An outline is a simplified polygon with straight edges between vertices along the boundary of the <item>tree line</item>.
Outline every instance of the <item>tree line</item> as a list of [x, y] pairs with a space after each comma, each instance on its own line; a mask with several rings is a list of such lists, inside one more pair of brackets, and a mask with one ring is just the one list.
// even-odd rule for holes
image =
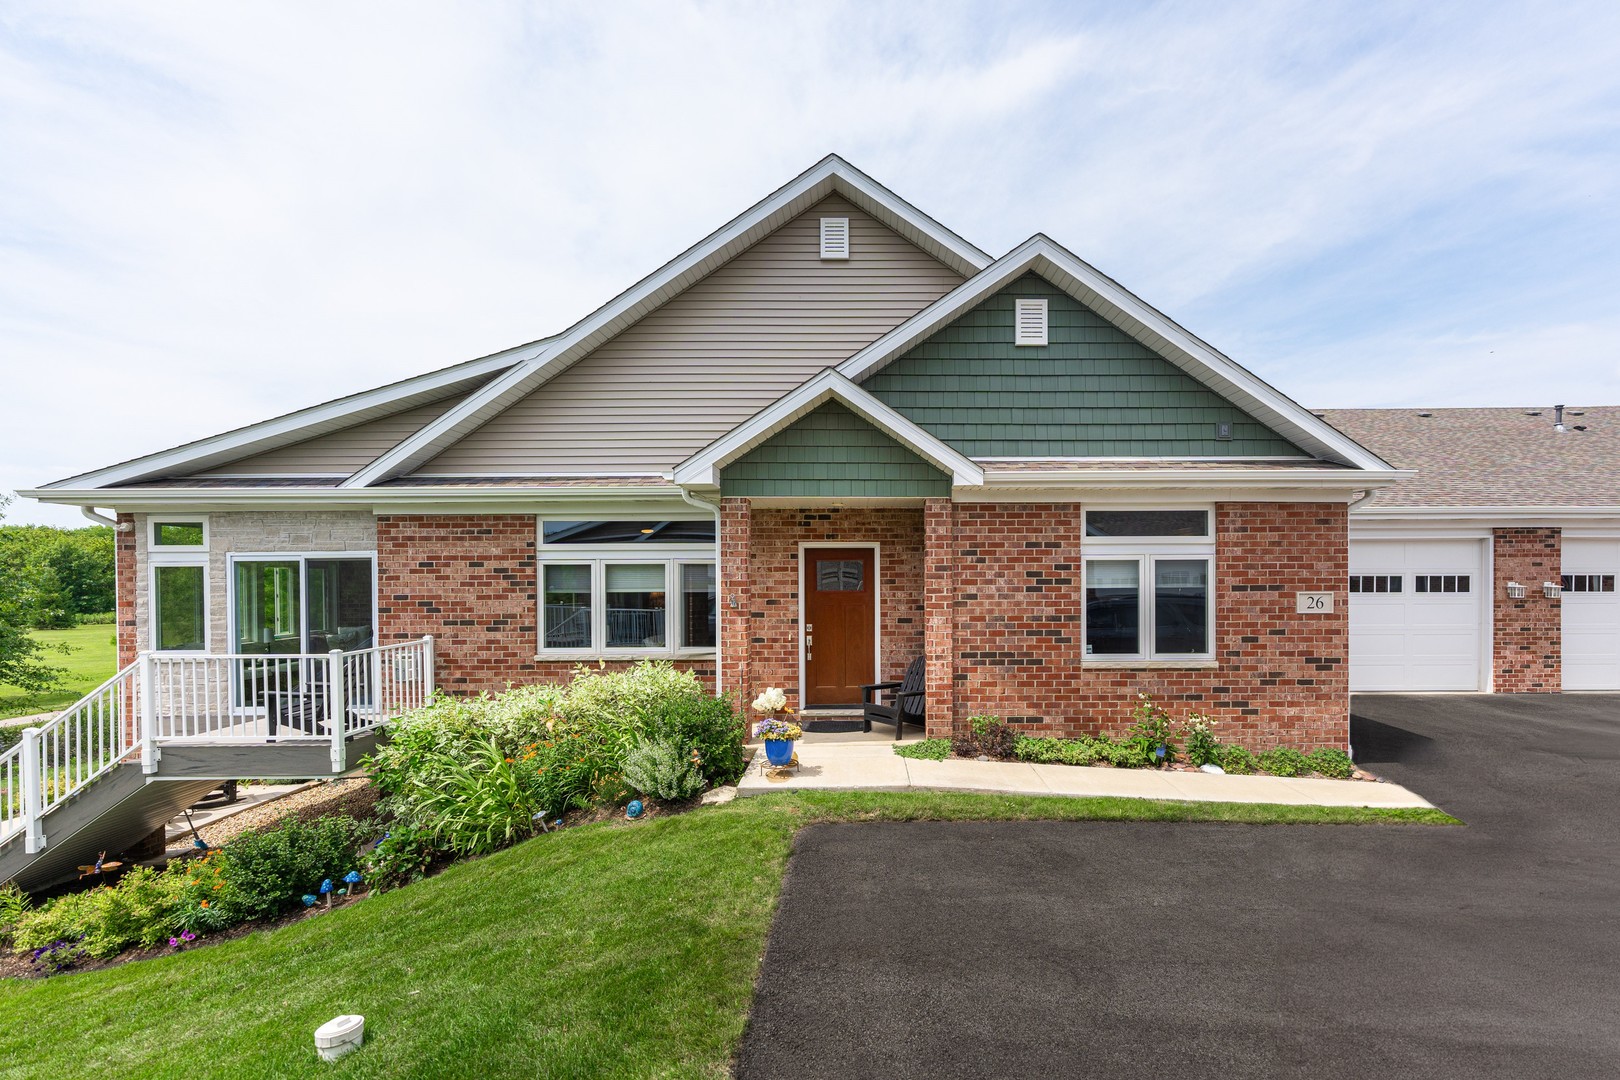
[[[113, 529], [103, 526], [67, 529], [46, 526], [0, 525], [0, 682], [38, 693], [59, 683], [62, 672], [47, 662], [46, 648], [30, 635], [29, 630], [71, 626], [82, 619], [115, 611], [115, 554]], [[11, 498], [0, 492], [0, 518]]]

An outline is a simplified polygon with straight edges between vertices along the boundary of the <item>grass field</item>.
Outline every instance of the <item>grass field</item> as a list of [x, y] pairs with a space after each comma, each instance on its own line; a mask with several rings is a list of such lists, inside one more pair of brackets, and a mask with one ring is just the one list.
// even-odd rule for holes
[[0, 719], [66, 707], [116, 673], [115, 627], [111, 624], [78, 626], [69, 629], [35, 631], [32, 636], [50, 646], [66, 644], [73, 650], [69, 653], [47, 652], [43, 658], [51, 665], [67, 670], [68, 676], [61, 690], [41, 695], [29, 695], [16, 687], [0, 684]]
[[494, 856], [454, 866], [436, 878], [280, 929], [177, 955], [90, 973], [0, 984], [0, 1074], [6, 1077], [135, 1076], [308, 1077], [319, 1069], [312, 1045], [313, 1028], [342, 1012], [366, 1016], [366, 1044], [336, 1067], [346, 1077], [724, 1077], [740, 1037], [794, 835], [806, 823], [837, 820], [1210, 820], [1257, 823], [1456, 824], [1439, 811], [1397, 811], [908, 792], [776, 794], [631, 825], [603, 823], [534, 839]]

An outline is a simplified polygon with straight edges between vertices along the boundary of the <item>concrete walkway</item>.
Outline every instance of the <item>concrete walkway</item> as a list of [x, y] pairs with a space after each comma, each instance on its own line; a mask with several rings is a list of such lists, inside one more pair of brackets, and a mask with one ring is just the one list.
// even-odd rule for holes
[[1398, 784], [1361, 781], [1224, 775], [1187, 772], [961, 760], [934, 761], [909, 759], [894, 754], [892, 736], [879, 741], [860, 734], [839, 742], [828, 736], [798, 743], [799, 768], [774, 771], [765, 762], [763, 747], [758, 748], [737, 790], [739, 798], [786, 790], [840, 790], [895, 791], [926, 789], [1051, 796], [1106, 796], [1168, 800], [1394, 808], [1428, 808], [1433, 804]]

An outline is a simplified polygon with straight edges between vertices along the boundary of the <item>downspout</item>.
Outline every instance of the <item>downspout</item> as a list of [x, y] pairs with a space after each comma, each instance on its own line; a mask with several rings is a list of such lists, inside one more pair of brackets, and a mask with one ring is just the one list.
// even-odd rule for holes
[[131, 530], [133, 526], [126, 523], [120, 523], [116, 519], [110, 518], [96, 512], [94, 508], [89, 506], [81, 506], [81, 512], [84, 517], [98, 524], [112, 527], [115, 531], [126, 532]]
[[718, 502], [698, 497], [690, 493], [684, 487], [678, 489], [683, 501], [697, 508], [707, 510], [714, 515], [715, 529], [715, 579], [717, 616], [715, 654], [715, 688], [717, 697], [724, 695], [723, 668], [721, 618], [725, 610], [721, 585], [724, 579], [721, 558], [723, 547], [721, 532], [721, 508]]

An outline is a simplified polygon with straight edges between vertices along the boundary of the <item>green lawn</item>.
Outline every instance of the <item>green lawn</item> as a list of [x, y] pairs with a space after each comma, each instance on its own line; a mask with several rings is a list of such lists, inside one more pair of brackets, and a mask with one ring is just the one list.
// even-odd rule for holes
[[63, 689], [42, 695], [31, 696], [16, 687], [0, 684], [0, 719], [61, 708], [71, 704], [116, 673], [115, 627], [110, 624], [77, 626], [69, 629], [34, 631], [32, 637], [50, 646], [66, 644], [74, 651], [67, 654], [51, 651], [44, 655], [45, 662], [68, 671]]
[[366, 1045], [339, 1065], [344, 1077], [532, 1076], [721, 1077], [738, 1042], [795, 831], [807, 823], [829, 820], [1005, 819], [1202, 820], [1282, 823], [1455, 824], [1439, 811], [1389, 811], [914, 792], [773, 795], [633, 825], [603, 824], [540, 837], [493, 856], [454, 867], [436, 878], [289, 927], [170, 957], [49, 980], [0, 982], [0, 1077], [58, 1077], [71, 1075], [308, 1077], [317, 1071], [311, 1032], [336, 1014], [356, 1012], [366, 1015]]

